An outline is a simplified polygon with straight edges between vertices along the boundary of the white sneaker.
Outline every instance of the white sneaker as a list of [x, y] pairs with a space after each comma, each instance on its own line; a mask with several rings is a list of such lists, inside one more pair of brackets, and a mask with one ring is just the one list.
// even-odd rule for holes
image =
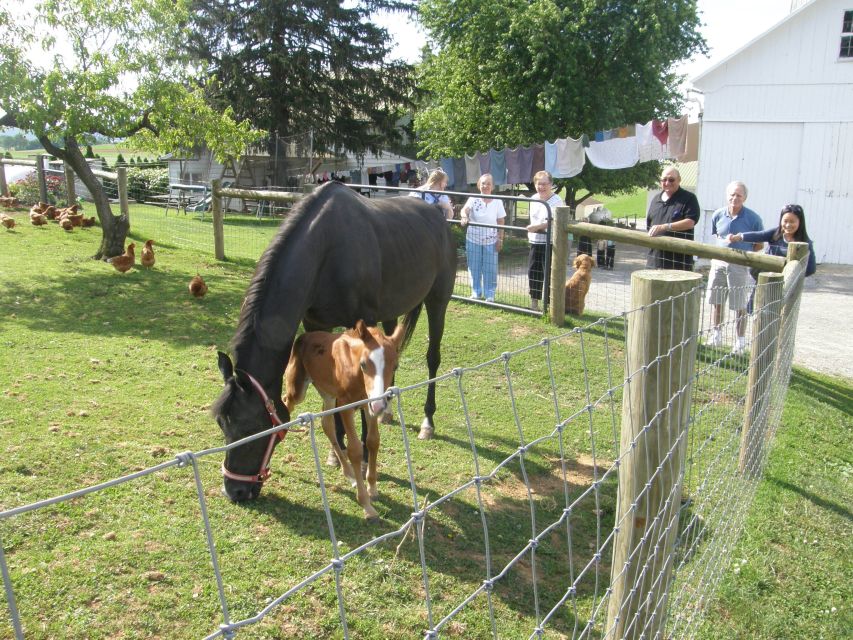
[[536, 298], [531, 300], [530, 309], [538, 312], [539, 308], [539, 302]]
[[734, 344], [732, 348], [732, 353], [736, 355], [744, 352], [746, 348], [746, 341], [745, 337], [737, 337]]
[[722, 338], [722, 333], [718, 330], [714, 330], [712, 333], [710, 338], [707, 344], [712, 347], [720, 347], [723, 341]]

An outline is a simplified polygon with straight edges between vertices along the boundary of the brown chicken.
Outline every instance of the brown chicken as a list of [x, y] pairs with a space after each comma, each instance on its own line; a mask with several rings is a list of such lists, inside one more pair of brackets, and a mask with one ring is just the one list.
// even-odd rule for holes
[[122, 255], [111, 258], [108, 261], [115, 269], [123, 273], [126, 272], [135, 265], [135, 244], [133, 242], [127, 246], [126, 252]]
[[189, 290], [195, 298], [199, 298], [203, 297], [207, 292], [208, 288], [206, 284], [200, 275], [196, 275], [196, 276], [192, 278], [189, 284]]
[[16, 223], [15, 219], [8, 216], [4, 215], [0, 217], [0, 224], [7, 229], [10, 230], [14, 228]]
[[81, 222], [81, 226], [84, 228], [95, 226], [96, 220], [95, 216], [91, 216], [90, 218], [83, 218]]
[[150, 239], [145, 242], [141, 252], [141, 257], [140, 261], [143, 267], [147, 268], [151, 268], [155, 263], [155, 257], [152, 245], [153, 245], [153, 240]]
[[48, 221], [45, 215], [40, 213], [32, 212], [31, 210], [30, 217], [31, 223], [36, 226], [46, 225]]
[[62, 229], [63, 229], [67, 231], [72, 231], [74, 226], [72, 222], [69, 218], [62, 218], [59, 223]]

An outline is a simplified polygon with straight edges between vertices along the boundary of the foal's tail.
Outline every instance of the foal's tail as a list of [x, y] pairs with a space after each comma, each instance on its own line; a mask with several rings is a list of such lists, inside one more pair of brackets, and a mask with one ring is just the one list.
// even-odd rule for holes
[[407, 313], [404, 319], [405, 326], [405, 330], [399, 351], [402, 352], [410, 341], [415, 329], [423, 306], [423, 301], [417, 305], [417, 306]]

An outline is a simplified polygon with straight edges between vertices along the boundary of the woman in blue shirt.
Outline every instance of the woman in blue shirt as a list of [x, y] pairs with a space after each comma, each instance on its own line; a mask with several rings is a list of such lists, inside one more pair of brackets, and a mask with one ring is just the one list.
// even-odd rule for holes
[[816, 272], [816, 262], [813, 244], [807, 233], [804, 212], [801, 206], [796, 204], [790, 204], [781, 209], [779, 227], [759, 231], [728, 235], [728, 242], [765, 242], [769, 243], [764, 253], [783, 257], [787, 256], [787, 247], [790, 242], [807, 242], [809, 247], [809, 256], [805, 275], [810, 276]]

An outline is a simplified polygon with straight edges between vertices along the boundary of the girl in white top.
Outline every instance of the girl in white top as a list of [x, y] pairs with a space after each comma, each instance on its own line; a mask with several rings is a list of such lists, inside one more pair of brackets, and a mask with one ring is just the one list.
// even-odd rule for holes
[[[494, 301], [497, 284], [497, 272], [498, 254], [502, 246], [503, 232], [493, 227], [469, 226], [469, 223], [492, 225], [504, 225], [505, 211], [502, 201], [486, 197], [470, 197], [461, 210], [461, 225], [467, 227], [466, 238], [466, 254], [469, 272], [471, 276], [472, 298], [478, 299], [484, 296], [487, 301]], [[493, 177], [489, 174], [483, 174], [478, 181], [478, 188], [483, 196], [490, 196], [494, 187]]]

